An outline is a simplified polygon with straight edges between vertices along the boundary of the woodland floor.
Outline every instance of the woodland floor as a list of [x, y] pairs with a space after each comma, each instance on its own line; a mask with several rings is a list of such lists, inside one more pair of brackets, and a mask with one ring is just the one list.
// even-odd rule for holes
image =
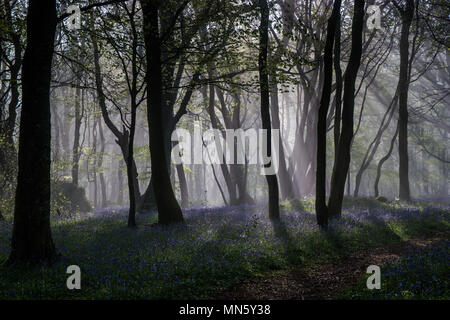
[[[268, 218], [266, 206], [204, 207], [184, 210], [186, 223], [168, 227], [156, 225], [157, 212], [137, 214], [138, 229], [126, 228], [128, 213], [127, 207], [108, 207], [89, 214], [64, 218], [52, 216], [52, 237], [61, 258], [54, 265], [28, 269], [10, 268], [0, 269], [0, 300], [47, 299], [221, 299], [382, 299], [450, 299], [450, 204], [434, 202], [403, 203], [399, 202], [383, 203], [373, 199], [345, 198], [343, 218], [331, 222], [329, 230], [325, 233], [317, 227], [314, 211], [314, 199], [296, 200], [282, 203], [281, 222], [275, 223]], [[9, 256], [13, 224], [11, 216], [6, 216], [6, 220], [0, 223], [0, 266]], [[381, 266], [381, 290], [368, 290], [365, 284], [366, 270], [369, 265]], [[66, 288], [68, 265], [78, 265], [82, 272], [82, 289], [74, 291]]]
[[424, 249], [445, 240], [445, 238], [433, 237], [434, 238], [412, 239], [381, 247], [369, 248], [353, 253], [329, 263], [305, 267], [297, 267], [287, 271], [281, 271], [247, 280], [230, 288], [225, 288], [212, 299], [237, 300], [302, 300], [335, 299], [347, 288], [358, 283], [369, 265], [377, 265], [381, 267], [398, 260], [413, 249]]

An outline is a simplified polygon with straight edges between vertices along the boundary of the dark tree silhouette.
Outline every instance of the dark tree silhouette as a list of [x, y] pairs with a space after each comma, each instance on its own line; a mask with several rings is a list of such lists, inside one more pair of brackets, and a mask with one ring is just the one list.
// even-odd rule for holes
[[20, 126], [18, 165], [18, 172], [11, 251], [8, 261], [9, 264], [51, 262], [56, 256], [56, 251], [52, 240], [50, 224], [50, 145], [51, 139], [50, 106], [49, 96], [50, 91], [51, 69], [54, 46], [54, 38], [57, 20], [55, 0], [30, 0], [27, 15], [27, 39], [22, 71], [22, 106]]
[[144, 22], [144, 38], [147, 61], [147, 69], [146, 80], [148, 84], [148, 91], [147, 114], [149, 129], [149, 141], [151, 158], [152, 174], [152, 184], [157, 187], [153, 189], [158, 211], [158, 223], [163, 224], [167, 224], [179, 222], [183, 222], [183, 218], [181, 209], [175, 197], [171, 183], [170, 176], [168, 169], [168, 160], [164, 141], [163, 114], [162, 110], [163, 106], [162, 96], [163, 90], [162, 84], [163, 74], [161, 56], [161, 40], [159, 32], [158, 15], [159, 10], [158, 5], [155, 1], [147, 0], [141, 0]]
[[[259, 57], [258, 61], [260, 90], [261, 98], [261, 110], [262, 128], [266, 130], [267, 134], [267, 156], [271, 158], [271, 128], [270, 107], [269, 92], [268, 69], [267, 55], [268, 49], [269, 10], [267, 0], [259, 0], [260, 10], [260, 14], [261, 18], [259, 32]], [[267, 185], [268, 183], [269, 203], [269, 218], [276, 220], [280, 219], [279, 210], [279, 194], [277, 178], [275, 174], [273, 175], [266, 175]], [[271, 164], [270, 162], [264, 166], [269, 168]]]
[[320, 226], [325, 227], [328, 222], [328, 212], [326, 204], [326, 146], [327, 124], [327, 116], [329, 107], [332, 85], [333, 55], [333, 47], [338, 19], [340, 19], [340, 13], [341, 1], [337, 0], [334, 3], [332, 13], [328, 21], [326, 43], [324, 53], [324, 83], [318, 113], [317, 136], [317, 159], [316, 182], [316, 198], [315, 203], [317, 222]]
[[410, 199], [409, 175], [408, 146], [408, 100], [409, 78], [408, 74], [409, 66], [409, 39], [410, 29], [414, 14], [414, 0], [406, 0], [405, 8], [401, 8], [396, 1], [392, 1], [400, 13], [402, 21], [401, 35], [399, 44], [400, 48], [400, 60], [399, 83], [399, 117], [398, 124], [399, 130], [398, 134], [399, 150], [399, 199], [409, 201]]
[[344, 89], [342, 119], [342, 129], [339, 140], [338, 149], [331, 179], [330, 196], [328, 206], [328, 217], [339, 217], [341, 213], [345, 184], [350, 162], [350, 152], [353, 135], [354, 102], [355, 90], [355, 83], [361, 60], [362, 50], [362, 39], [364, 19], [364, 12], [365, 0], [356, 0], [354, 6], [354, 11], [352, 25], [352, 44], [350, 58], [344, 76]]

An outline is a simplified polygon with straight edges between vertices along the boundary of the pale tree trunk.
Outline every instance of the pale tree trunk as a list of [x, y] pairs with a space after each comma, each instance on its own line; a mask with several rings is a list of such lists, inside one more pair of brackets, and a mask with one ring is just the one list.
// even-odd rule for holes
[[117, 197], [117, 203], [120, 205], [124, 204], [123, 203], [123, 175], [122, 168], [123, 160], [119, 160], [118, 163], [118, 170], [117, 175], [118, 181], [117, 186], [118, 190]]
[[[288, 173], [286, 164], [286, 160], [282, 138], [281, 132], [280, 131], [279, 140], [279, 175], [281, 196], [282, 200], [294, 198], [292, 186], [292, 180]], [[271, 89], [270, 96], [271, 104], [270, 104], [272, 124], [273, 129], [281, 129], [279, 114], [279, 109], [278, 88], [276, 79], [273, 75], [271, 78]]]
[[104, 176], [102, 165], [103, 167], [103, 158], [105, 150], [105, 140], [101, 121], [99, 118], [98, 122], [98, 126], [100, 141], [100, 153], [98, 159], [97, 167], [100, 171], [99, 172], [100, 185], [102, 198], [102, 207], [106, 207], [107, 205], [107, 192], [105, 180], [105, 174]]
[[188, 186], [187, 185], [186, 178], [183, 166], [182, 164], [177, 164], [176, 167], [179, 182], [180, 186], [181, 204], [182, 208], [188, 208], [189, 206]]
[[[81, 107], [81, 90], [78, 85], [75, 91], [75, 115], [74, 136], [72, 152], [72, 180], [73, 184], [78, 185], [79, 177], [79, 171], [80, 149], [80, 131], [82, 118]], [[79, 80], [77, 80], [77, 84], [79, 84]]]

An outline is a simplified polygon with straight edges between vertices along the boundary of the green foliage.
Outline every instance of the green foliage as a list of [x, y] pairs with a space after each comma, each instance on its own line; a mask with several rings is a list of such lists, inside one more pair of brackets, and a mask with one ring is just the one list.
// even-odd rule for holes
[[76, 185], [71, 182], [65, 181], [54, 181], [52, 184], [52, 188], [51, 205], [53, 214], [57, 214], [59, 216], [71, 216], [75, 215], [80, 212], [88, 212], [92, 210], [92, 207], [86, 197], [84, 188]]
[[382, 196], [379, 196], [375, 198], [376, 200], [384, 203], [388, 202], [388, 199], [386, 197]]
[[280, 208], [282, 212], [303, 211], [313, 213], [315, 209], [314, 198], [310, 197], [312, 198], [307, 198], [303, 200], [295, 199], [286, 200], [281, 202], [280, 203]]

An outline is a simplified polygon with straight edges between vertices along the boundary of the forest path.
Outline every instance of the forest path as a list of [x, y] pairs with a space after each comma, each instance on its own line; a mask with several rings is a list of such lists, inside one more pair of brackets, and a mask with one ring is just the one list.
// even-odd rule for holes
[[213, 299], [236, 300], [297, 300], [330, 299], [335, 297], [345, 289], [356, 283], [366, 271], [369, 265], [375, 265], [382, 266], [398, 259], [412, 248], [423, 248], [445, 240], [442, 238], [429, 238], [425, 239], [412, 239], [383, 247], [369, 248], [321, 265], [294, 268], [287, 271], [276, 272], [266, 276], [246, 280], [235, 286], [220, 291]]

